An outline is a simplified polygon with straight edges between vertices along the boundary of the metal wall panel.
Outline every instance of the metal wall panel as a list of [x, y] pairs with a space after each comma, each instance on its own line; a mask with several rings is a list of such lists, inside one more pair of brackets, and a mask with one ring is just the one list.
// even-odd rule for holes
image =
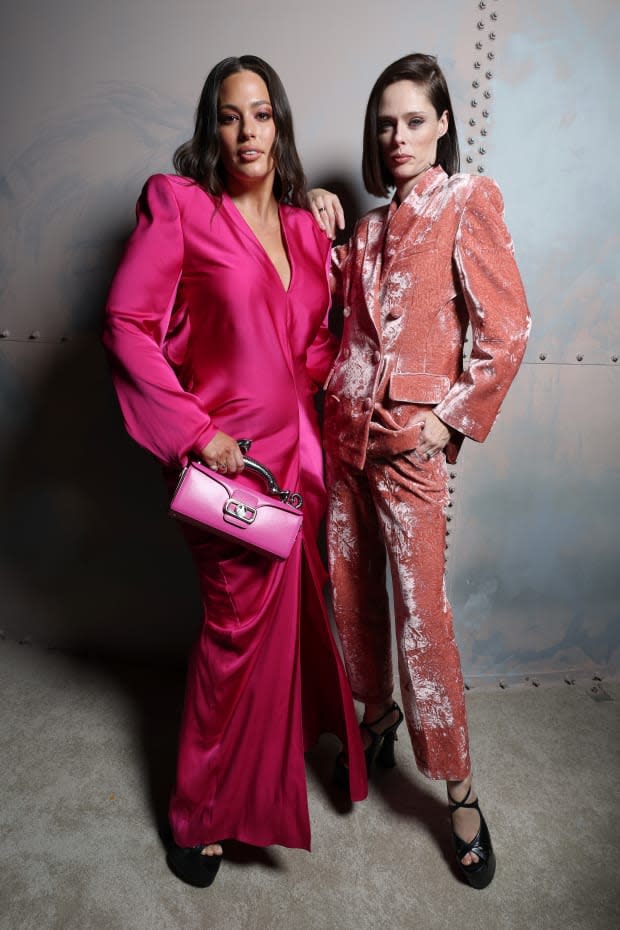
[[483, 444], [467, 443], [452, 474], [448, 553], [449, 594], [454, 609], [465, 669], [470, 677], [535, 675], [617, 669], [620, 663], [620, 598], [616, 581], [620, 535], [620, 463], [613, 453], [620, 431], [620, 404], [592, 405], [592, 395], [617, 399], [618, 371], [601, 365], [587, 371], [588, 391], [584, 391], [585, 370], [574, 366], [531, 365], [523, 368], [489, 439]]
[[168, 520], [158, 468], [124, 436], [96, 338], [107, 285], [132, 222], [133, 205], [145, 176], [169, 168], [172, 150], [190, 134], [195, 100], [209, 66], [223, 55], [251, 51], [266, 57], [281, 74], [293, 103], [299, 147], [312, 183], [332, 183], [342, 192], [352, 217], [376, 202], [363, 192], [359, 172], [363, 112], [371, 83], [388, 62], [412, 49], [436, 52], [450, 80], [467, 171], [486, 172], [499, 180], [535, 320], [528, 358], [490, 440], [481, 447], [467, 443], [455, 472], [449, 555], [449, 583], [467, 675], [492, 676], [618, 667], [617, 607], [611, 579], [617, 555], [618, 357], [620, 353], [615, 166], [619, 104], [613, 92], [620, 11], [616, 2], [458, 2], [413, 7], [406, 1], [298, 4], [266, 0], [259, 13], [244, 0], [215, 2], [147, 0], [98, 4], [74, 0], [25, 0], [4, 13], [0, 77], [3, 86], [0, 193], [0, 507], [0, 577], [4, 593], [2, 626], [9, 635], [61, 646], [126, 651], [184, 648], [199, 614], [189, 563]]

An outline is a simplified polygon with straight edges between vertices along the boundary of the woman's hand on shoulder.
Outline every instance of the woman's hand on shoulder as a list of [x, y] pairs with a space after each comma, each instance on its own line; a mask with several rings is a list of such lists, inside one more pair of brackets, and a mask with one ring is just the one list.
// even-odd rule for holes
[[243, 456], [237, 441], [223, 431], [218, 431], [206, 446], [201, 451], [201, 460], [210, 468], [225, 474], [234, 475], [242, 471], [244, 467]]
[[340, 201], [337, 195], [325, 189], [315, 188], [308, 191], [307, 196], [307, 204], [320, 228], [324, 230], [330, 239], [334, 239], [338, 229], [343, 230], [345, 226], [344, 212]]

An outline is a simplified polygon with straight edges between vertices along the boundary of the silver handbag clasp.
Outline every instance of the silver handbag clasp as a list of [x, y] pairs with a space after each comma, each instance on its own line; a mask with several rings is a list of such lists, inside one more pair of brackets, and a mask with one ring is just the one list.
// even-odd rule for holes
[[224, 510], [225, 513], [249, 525], [256, 520], [257, 510], [246, 503], [238, 501], [232, 497], [227, 499]]

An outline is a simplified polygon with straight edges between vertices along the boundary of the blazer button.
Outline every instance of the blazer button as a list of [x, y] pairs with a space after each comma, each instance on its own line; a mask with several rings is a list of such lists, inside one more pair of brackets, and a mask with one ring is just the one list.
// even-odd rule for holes
[[372, 409], [373, 403], [371, 398], [367, 397], [362, 401], [362, 406], [363, 410], [367, 412], [368, 411]]
[[396, 305], [391, 308], [389, 315], [392, 319], [397, 319], [401, 317], [403, 313], [403, 309], [401, 305]]
[[373, 362], [378, 363], [381, 361], [381, 354], [379, 350], [373, 352], [372, 357]]
[[345, 318], [350, 316], [351, 312], [351, 310], [349, 307], [345, 307], [343, 310], [343, 315]]

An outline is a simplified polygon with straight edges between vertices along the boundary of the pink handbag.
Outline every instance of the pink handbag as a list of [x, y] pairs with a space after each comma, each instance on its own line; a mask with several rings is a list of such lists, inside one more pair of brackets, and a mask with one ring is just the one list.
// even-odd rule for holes
[[280, 489], [274, 475], [263, 465], [245, 454], [252, 441], [240, 439], [239, 444], [244, 454], [245, 468], [261, 476], [265, 482], [270, 496], [236, 483], [234, 478], [216, 472], [200, 462], [192, 461], [182, 470], [170, 503], [170, 512], [172, 516], [214, 533], [229, 537], [244, 546], [281, 560], [288, 558], [304, 519], [300, 511], [303, 502], [300, 494]]

